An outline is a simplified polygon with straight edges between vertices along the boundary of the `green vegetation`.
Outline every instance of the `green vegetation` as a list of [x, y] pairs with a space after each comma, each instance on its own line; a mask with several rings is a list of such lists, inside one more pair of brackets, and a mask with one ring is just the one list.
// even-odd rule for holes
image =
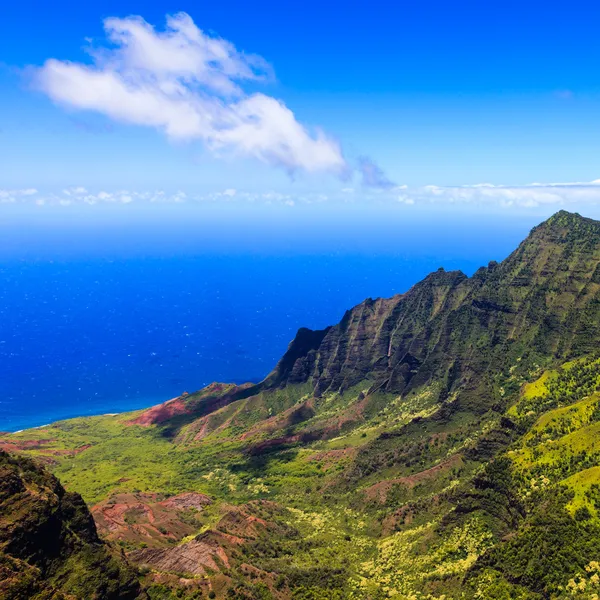
[[57, 480], [28, 458], [11, 456], [0, 450], [0, 597], [9, 600], [28, 598], [39, 600], [66, 600], [74, 597], [95, 600], [124, 600], [144, 597], [133, 570], [124, 565], [118, 554], [99, 539], [89, 513], [79, 494], [65, 492]]
[[[78, 492], [91, 505], [102, 534], [116, 540], [139, 571], [149, 598], [319, 599], [381, 600], [385, 598], [432, 600], [599, 598], [600, 592], [600, 294], [600, 223], [562, 212], [540, 226], [501, 264], [492, 263], [469, 279], [461, 273], [434, 272], [406, 294], [387, 300], [367, 300], [347, 313], [340, 324], [319, 332], [301, 330], [274, 371], [261, 385], [238, 386], [215, 384], [166, 404], [136, 413], [72, 420], [2, 438], [3, 447], [42, 460], [71, 492]], [[79, 558], [68, 567], [71, 574], [87, 563]], [[18, 570], [5, 556], [0, 569]]]

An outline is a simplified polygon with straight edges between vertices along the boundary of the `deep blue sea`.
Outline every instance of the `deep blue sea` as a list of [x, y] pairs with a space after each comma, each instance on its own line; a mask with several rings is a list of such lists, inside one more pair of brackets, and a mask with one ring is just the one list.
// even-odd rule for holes
[[217, 219], [201, 226], [186, 219], [179, 222], [129, 221], [118, 226], [78, 221], [26, 223], [16, 218], [1, 225], [0, 274], [0, 431], [19, 430], [74, 416], [111, 413], [149, 406], [215, 381], [238, 382], [261, 380], [273, 367], [300, 326], [319, 328], [338, 322], [346, 309], [368, 297], [387, 296], [402, 292], [438, 266], [471, 272], [492, 259], [504, 259], [537, 219], [500, 224], [491, 218], [478, 231], [449, 227], [447, 222], [405, 224], [341, 222], [336, 230], [311, 228], [310, 221], [282, 224], [274, 235], [273, 223], [253, 227], [249, 236], [247, 223], [231, 230]]

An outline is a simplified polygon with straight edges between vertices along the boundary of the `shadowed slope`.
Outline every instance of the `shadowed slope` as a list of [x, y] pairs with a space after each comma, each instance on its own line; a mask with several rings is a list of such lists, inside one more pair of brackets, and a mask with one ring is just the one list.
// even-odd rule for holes
[[134, 572], [123, 562], [99, 539], [90, 513], [79, 495], [66, 492], [55, 477], [45, 471], [28, 458], [14, 457], [0, 450], [0, 598], [17, 600], [26, 598], [53, 599], [73, 598], [84, 600], [131, 600], [142, 597]]

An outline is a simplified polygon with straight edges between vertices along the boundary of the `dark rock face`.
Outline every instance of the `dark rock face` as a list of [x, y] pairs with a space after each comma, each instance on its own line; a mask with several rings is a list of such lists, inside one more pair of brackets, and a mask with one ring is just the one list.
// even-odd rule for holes
[[343, 390], [361, 381], [371, 380], [374, 386], [398, 393], [435, 381], [444, 381], [443, 396], [458, 390], [489, 407], [494, 401], [494, 393], [484, 375], [492, 369], [497, 372], [516, 366], [522, 360], [523, 366], [576, 356], [592, 351], [600, 335], [600, 222], [562, 211], [534, 229], [526, 240], [501, 264], [493, 262], [479, 270], [470, 278], [460, 272], [446, 272], [441, 269], [427, 277], [404, 294], [387, 299], [367, 300], [347, 312], [339, 325], [320, 331], [301, 330], [276, 368], [264, 383], [266, 387], [311, 382], [317, 395], [334, 390]]
[[0, 598], [20, 600], [25, 598], [58, 600], [63, 598], [121, 600], [143, 598], [134, 572], [98, 538], [93, 519], [79, 494], [67, 493], [56, 478], [27, 458], [12, 456], [0, 450]]
[[314, 361], [316, 354], [328, 332], [331, 328], [313, 331], [307, 328], [300, 328], [294, 339], [290, 344], [286, 352], [279, 362], [277, 368], [271, 375], [268, 380], [268, 385], [275, 386], [285, 383], [304, 383], [310, 375], [314, 367]]

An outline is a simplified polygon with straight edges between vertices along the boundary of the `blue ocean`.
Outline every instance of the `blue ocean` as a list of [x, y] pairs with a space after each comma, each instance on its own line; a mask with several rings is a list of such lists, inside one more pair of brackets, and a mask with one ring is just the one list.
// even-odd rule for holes
[[259, 381], [269, 373], [300, 326], [319, 328], [338, 322], [345, 310], [368, 297], [388, 296], [402, 292], [436, 268], [461, 269], [468, 274], [487, 262], [504, 258], [527, 233], [537, 218], [506, 221], [490, 218], [476, 228], [457, 220], [422, 218], [413, 222], [369, 219], [332, 220], [324, 226], [314, 227], [309, 218], [250, 224], [246, 219], [223, 219], [224, 215], [134, 219], [114, 222], [108, 217], [92, 220], [86, 215], [74, 215], [57, 223], [18, 214], [1, 220], [0, 279], [0, 431], [14, 431], [77, 416], [120, 412], [149, 406], [216, 381], [231, 382]]

